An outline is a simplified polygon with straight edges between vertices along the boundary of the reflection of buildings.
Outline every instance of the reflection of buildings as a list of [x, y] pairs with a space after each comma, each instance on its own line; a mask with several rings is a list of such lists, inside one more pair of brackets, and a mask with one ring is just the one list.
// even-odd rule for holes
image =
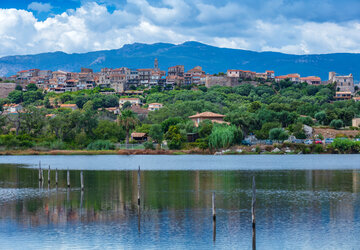
[[[200, 237], [204, 232], [203, 224], [211, 221], [211, 192], [215, 191], [218, 214], [218, 226], [224, 224], [230, 232], [238, 232], [250, 225], [251, 177], [255, 172], [249, 171], [141, 171], [141, 220], [151, 224], [151, 228], [159, 238], [166, 229], [175, 232], [189, 228]], [[281, 224], [292, 230], [304, 230], [304, 234], [315, 228], [329, 228], [329, 234], [334, 234], [345, 221], [349, 231], [354, 228], [358, 203], [355, 195], [359, 192], [360, 173], [356, 171], [334, 171], [314, 170], [312, 171], [264, 171], [255, 173], [257, 178], [258, 223], [271, 230]], [[0, 204], [0, 218], [9, 219], [24, 227], [34, 227], [42, 225], [65, 225], [69, 223], [133, 223], [137, 215], [137, 171], [86, 171], [84, 199], [82, 203], [79, 188], [79, 180], [72, 180], [73, 189], [69, 194], [69, 201], [67, 201], [67, 193], [65, 187], [66, 172], [62, 170], [59, 174], [60, 184], [58, 192], [52, 188], [48, 194], [44, 184], [44, 191], [33, 189], [34, 194], [22, 199], [13, 200]], [[25, 183], [27, 187], [37, 187], [37, 170], [19, 169], [9, 167], [0, 169], [0, 184], [7, 180], [14, 187], [24, 187], [23, 176], [31, 176], [30, 181]], [[75, 171], [71, 176], [78, 179], [79, 173]], [[40, 192], [44, 192], [40, 199]]]

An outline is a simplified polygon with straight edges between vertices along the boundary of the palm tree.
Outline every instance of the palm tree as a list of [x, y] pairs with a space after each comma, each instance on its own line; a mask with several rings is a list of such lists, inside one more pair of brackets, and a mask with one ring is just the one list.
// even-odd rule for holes
[[130, 143], [129, 142], [129, 136], [130, 130], [135, 129], [136, 125], [139, 124], [139, 120], [136, 116], [134, 112], [132, 110], [126, 109], [121, 112], [119, 119], [119, 125], [125, 130], [126, 134], [126, 144]]

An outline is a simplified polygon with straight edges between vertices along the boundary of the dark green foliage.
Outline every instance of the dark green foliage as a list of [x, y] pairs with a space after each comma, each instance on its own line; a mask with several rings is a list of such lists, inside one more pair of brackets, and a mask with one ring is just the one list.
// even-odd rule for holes
[[161, 125], [157, 124], [153, 124], [150, 129], [149, 134], [149, 135], [152, 139], [158, 143], [161, 143], [163, 140], [163, 133]]
[[35, 85], [37, 84], [31, 83], [26, 86], [27, 91], [37, 91], [38, 89], [39, 88]]
[[272, 140], [278, 140], [283, 141], [288, 139], [289, 135], [288, 136], [287, 132], [280, 128], [274, 128], [269, 131], [269, 138]]
[[330, 125], [332, 128], [339, 129], [343, 127], [344, 125], [343, 121], [339, 119], [335, 119], [331, 121]]
[[145, 149], [154, 150], [155, 148], [153, 143], [149, 141], [145, 142], [144, 145]]
[[231, 146], [237, 141], [240, 139], [236, 137], [241, 135], [239, 135], [235, 126], [229, 126], [217, 125], [213, 127], [212, 132], [209, 137], [209, 147], [213, 149], [227, 148]]
[[115, 145], [109, 141], [107, 140], [96, 140], [88, 145], [87, 148], [89, 150], [113, 150], [115, 149]]

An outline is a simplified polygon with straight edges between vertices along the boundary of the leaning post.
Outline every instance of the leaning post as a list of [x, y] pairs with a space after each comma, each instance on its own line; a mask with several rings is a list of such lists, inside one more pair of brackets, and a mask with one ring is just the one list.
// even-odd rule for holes
[[81, 191], [85, 190], [84, 189], [84, 181], [83, 176], [83, 172], [81, 169], [80, 175], [81, 187]]
[[255, 228], [256, 222], [255, 210], [256, 202], [256, 191], [255, 176], [253, 176], [252, 185], [252, 205], [251, 209], [252, 213], [252, 227]]
[[213, 192], [212, 195], [212, 215], [214, 222], [216, 219], [216, 214], [215, 199], [215, 192]]
[[138, 204], [140, 207], [140, 190], [141, 186], [140, 181], [141, 176], [140, 171], [140, 165], [138, 168], [137, 179], [138, 193]]

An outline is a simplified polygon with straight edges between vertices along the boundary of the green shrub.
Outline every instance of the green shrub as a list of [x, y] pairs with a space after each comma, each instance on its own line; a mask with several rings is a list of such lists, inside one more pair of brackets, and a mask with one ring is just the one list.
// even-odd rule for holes
[[148, 141], [144, 143], [144, 145], [145, 149], [154, 150], [155, 148], [152, 142]]
[[66, 149], [66, 145], [63, 141], [59, 140], [58, 140], [56, 141], [55, 141], [51, 143], [50, 144], [50, 149], [55, 150], [64, 150]]
[[109, 141], [107, 140], [96, 140], [88, 145], [87, 148], [89, 150], [111, 150], [115, 149], [115, 145]]
[[343, 121], [339, 119], [335, 119], [331, 121], [330, 125], [332, 128], [339, 129], [343, 127], [344, 125]]
[[323, 146], [318, 144], [316, 146], [315, 144], [314, 151], [316, 153], [323, 153], [324, 151]]
[[333, 148], [338, 150], [342, 153], [346, 153], [344, 152], [350, 151], [354, 144], [354, 142], [348, 139], [346, 139], [336, 138], [332, 144], [331, 145]]

